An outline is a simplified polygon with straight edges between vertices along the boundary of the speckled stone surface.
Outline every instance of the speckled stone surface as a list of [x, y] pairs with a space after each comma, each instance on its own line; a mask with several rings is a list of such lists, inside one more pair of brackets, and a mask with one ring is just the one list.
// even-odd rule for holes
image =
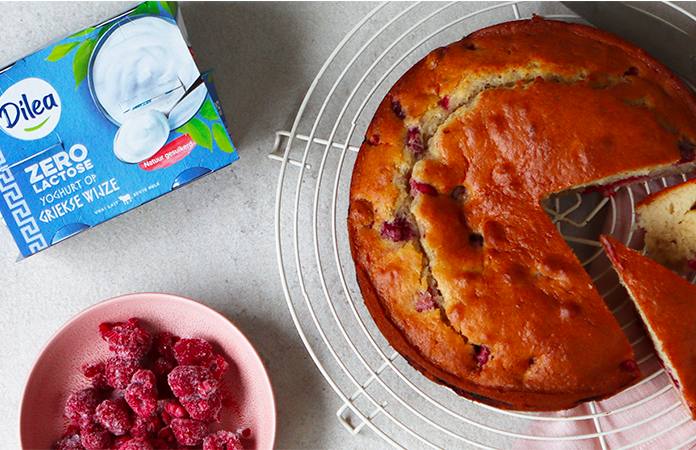
[[[24, 382], [37, 354], [54, 332], [74, 315], [100, 301], [125, 294], [143, 292], [163, 292], [191, 298], [212, 307], [232, 321], [256, 348], [267, 368], [275, 393], [277, 409], [276, 449], [384, 449], [393, 447], [369, 429], [352, 436], [335, 417], [342, 402], [316, 367], [301, 340], [288, 311], [278, 271], [274, 237], [274, 205], [280, 163], [268, 158], [278, 129], [290, 130], [298, 109], [317, 72], [342, 38], [376, 5], [368, 2], [183, 2], [181, 7], [189, 37], [201, 70], [214, 68], [215, 83], [240, 160], [229, 166], [17, 263], [18, 252], [6, 227], [0, 228], [0, 449], [18, 449], [18, 410]], [[55, 40], [104, 20], [137, 3], [133, 2], [0, 2], [0, 67]]]

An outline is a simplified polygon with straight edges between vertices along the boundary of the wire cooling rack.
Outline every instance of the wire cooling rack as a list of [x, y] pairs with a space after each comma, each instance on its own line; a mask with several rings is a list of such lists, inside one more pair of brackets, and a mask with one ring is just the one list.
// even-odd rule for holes
[[[545, 207], [551, 219], [579, 257], [633, 345], [644, 379], [637, 385], [606, 401], [588, 403], [572, 410], [555, 413], [535, 414], [504, 411], [467, 400], [417, 374], [388, 344], [377, 329], [362, 302], [350, 253], [346, 223], [350, 177], [356, 154], [374, 110], [394, 82], [415, 63], [437, 46], [446, 45], [486, 25], [538, 15], [553, 19], [580, 21], [558, 3], [435, 3], [382, 3], [363, 18], [340, 42], [320, 70], [307, 93], [290, 131], [278, 131], [271, 157], [280, 161], [275, 224], [278, 264], [288, 308], [309, 354], [344, 404], [335, 414], [351, 434], [372, 430], [396, 448], [519, 449], [656, 449], [687, 448], [696, 445], [696, 426], [688, 416], [668, 378], [660, 366], [628, 298], [620, 286], [597, 240], [600, 233], [611, 234], [634, 247], [642, 245], [641, 237], [633, 231], [635, 203], [649, 193], [686, 179], [682, 178], [665, 179], [618, 190], [612, 198], [598, 194], [565, 196], [550, 201]], [[695, 18], [674, 4], [646, 4], [657, 15], [680, 27], [693, 27]]]

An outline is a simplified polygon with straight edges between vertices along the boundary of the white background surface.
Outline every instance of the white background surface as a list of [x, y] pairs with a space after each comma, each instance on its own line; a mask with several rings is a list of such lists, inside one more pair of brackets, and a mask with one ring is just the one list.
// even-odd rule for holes
[[[274, 245], [274, 205], [280, 163], [268, 159], [277, 129], [289, 130], [303, 98], [324, 61], [347, 32], [375, 5], [371, 3], [197, 2], [180, 5], [200, 70], [215, 68], [214, 80], [240, 160], [217, 172], [17, 263], [18, 253], [9, 232], [0, 225], [0, 449], [18, 449], [18, 410], [22, 387], [32, 363], [42, 346], [61, 325], [88, 306], [112, 297], [135, 292], [166, 292], [197, 300], [224, 314], [250, 339], [268, 369], [276, 397], [278, 418], [276, 449], [376, 449], [389, 447], [369, 429], [352, 437], [336, 419], [335, 412], [342, 405], [308, 355], [291, 320], [281, 288]], [[129, 7], [133, 2], [46, 3], [0, 2], [0, 66], [13, 61], [54, 40], [92, 25]]]

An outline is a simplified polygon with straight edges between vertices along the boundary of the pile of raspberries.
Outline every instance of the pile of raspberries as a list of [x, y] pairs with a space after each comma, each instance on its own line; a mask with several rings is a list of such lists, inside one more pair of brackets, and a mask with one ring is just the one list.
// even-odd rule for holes
[[53, 450], [149, 450], [191, 448], [207, 450], [243, 450], [242, 440], [249, 437], [250, 429], [231, 431], [222, 430], [211, 432], [210, 425], [220, 422], [222, 407], [226, 402], [219, 384], [230, 366], [223, 356], [216, 354], [208, 340], [192, 338], [180, 338], [165, 330], [153, 336], [144, 329], [134, 317], [126, 322], [102, 323], [99, 327], [100, 336], [108, 343], [110, 354], [107, 360], [86, 365], [82, 370], [92, 385], [71, 394], [66, 403], [64, 414], [68, 421], [67, 430], [53, 446]]

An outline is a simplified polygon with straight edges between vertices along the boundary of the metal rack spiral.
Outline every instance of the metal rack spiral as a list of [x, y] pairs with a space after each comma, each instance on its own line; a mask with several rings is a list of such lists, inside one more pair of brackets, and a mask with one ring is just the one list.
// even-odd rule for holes
[[[685, 177], [657, 180], [619, 189], [613, 197], [574, 194], [549, 201], [545, 207], [551, 219], [579, 257], [633, 345], [644, 378], [637, 385], [608, 400], [588, 403], [572, 410], [550, 414], [534, 414], [500, 410], [469, 401], [425, 379], [396, 354], [377, 329], [362, 302], [353, 267], [345, 223], [348, 207], [348, 190], [354, 160], [366, 127], [379, 101], [400, 75], [434, 48], [448, 44], [477, 29], [494, 23], [540, 15], [558, 20], [580, 21], [557, 3], [424, 3], [382, 3], [371, 11], [343, 38], [319, 71], [305, 97], [290, 131], [278, 131], [271, 157], [281, 164], [276, 196], [275, 225], [278, 265], [288, 308], [307, 351], [344, 405], [337, 411], [338, 420], [354, 435], [367, 427], [397, 448], [547, 449], [572, 447], [577, 449], [688, 448], [696, 444], [696, 426], [689, 418], [668, 378], [656, 360], [636, 314], [602, 252], [598, 239], [600, 233], [610, 234], [635, 247], [641, 246], [641, 236], [634, 231], [634, 204], [649, 193], [684, 180]], [[678, 6], [669, 3], [648, 5], [660, 16], [678, 26], [693, 25], [696, 18]]]

